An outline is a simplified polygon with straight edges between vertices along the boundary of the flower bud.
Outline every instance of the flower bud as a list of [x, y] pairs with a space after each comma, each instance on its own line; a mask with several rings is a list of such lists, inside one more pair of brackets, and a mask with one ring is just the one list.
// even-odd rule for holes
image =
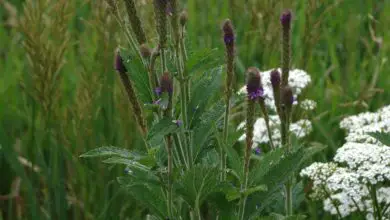
[[292, 106], [294, 101], [293, 92], [291, 88], [292, 87], [287, 86], [285, 87], [283, 87], [282, 94], [282, 104], [285, 108], [288, 113], [291, 112]]
[[122, 57], [120, 55], [119, 51], [116, 52], [115, 61], [115, 68], [119, 73], [123, 74], [127, 72], [127, 70], [124, 64]]
[[167, 92], [170, 95], [172, 95], [173, 91], [173, 83], [171, 78], [169, 72], [164, 72], [160, 79], [160, 89], [161, 93]]
[[186, 11], [182, 11], [180, 15], [179, 21], [180, 19], [180, 24], [181, 26], [185, 26], [188, 20], [188, 15]]
[[258, 68], [254, 67], [250, 67], [247, 71], [247, 90], [248, 98], [251, 100], [257, 99], [259, 97], [264, 97], [264, 91], [262, 87], [261, 80], [260, 72]]
[[149, 59], [151, 55], [151, 53], [152, 53], [150, 49], [147, 45], [143, 44], [139, 46], [139, 48], [141, 56], [145, 59]]
[[224, 21], [222, 29], [223, 29], [224, 35], [224, 41], [226, 45], [233, 45], [234, 43], [235, 38], [234, 33], [233, 26], [230, 20], [228, 19]]
[[291, 22], [292, 16], [291, 10], [285, 10], [282, 14], [280, 18], [280, 21], [283, 28], [288, 28], [288, 30], [291, 26]]
[[270, 75], [270, 79], [271, 81], [272, 87], [279, 87], [280, 85], [281, 79], [279, 71], [276, 69], [272, 71], [271, 71]]

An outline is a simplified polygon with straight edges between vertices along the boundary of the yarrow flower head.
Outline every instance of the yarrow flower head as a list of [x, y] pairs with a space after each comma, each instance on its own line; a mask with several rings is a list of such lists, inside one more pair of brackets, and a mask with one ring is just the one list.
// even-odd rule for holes
[[300, 106], [303, 110], [310, 111], [314, 110], [316, 108], [317, 104], [316, 102], [312, 100], [307, 99], [302, 101]]
[[259, 97], [262, 98], [264, 97], [264, 92], [263, 88], [261, 84], [261, 79], [260, 72], [257, 68], [253, 67], [250, 67], [247, 71], [247, 86], [246, 86], [248, 97], [251, 101], [252, 100], [259, 98]]
[[[254, 125], [253, 148], [259, 147], [259, 144], [266, 144], [270, 142], [269, 137], [267, 132], [266, 123], [264, 118], [257, 118]], [[310, 121], [306, 119], [302, 119], [291, 124], [290, 127], [290, 132], [295, 136], [300, 139], [304, 138], [312, 132], [312, 125]], [[281, 134], [279, 129], [280, 127], [280, 118], [276, 115], [270, 115], [269, 118], [269, 123], [272, 135], [272, 138], [275, 145], [278, 146], [281, 144]], [[245, 129], [246, 125], [244, 121], [236, 128], [239, 130]], [[244, 133], [239, 139], [241, 141], [245, 140], [246, 136]]]
[[[332, 163], [314, 163], [301, 171], [301, 176], [309, 178], [314, 183], [312, 189], [311, 198], [316, 199], [323, 200], [324, 210], [329, 212], [334, 215], [341, 215], [341, 217], [345, 217], [355, 212], [363, 213], [367, 219], [376, 219], [378, 210], [374, 207], [375, 201], [379, 203], [381, 207], [386, 207], [390, 206], [390, 188], [388, 184], [390, 180], [390, 146], [386, 146], [369, 136], [367, 132], [388, 130], [390, 123], [388, 119], [390, 115], [390, 106], [386, 106], [373, 113], [367, 112], [345, 118], [340, 124], [341, 128], [345, 129], [347, 133], [346, 142], [342, 147], [338, 149]], [[390, 210], [384, 209], [379, 211], [384, 216], [390, 216]], [[326, 173], [326, 175], [321, 174]]]

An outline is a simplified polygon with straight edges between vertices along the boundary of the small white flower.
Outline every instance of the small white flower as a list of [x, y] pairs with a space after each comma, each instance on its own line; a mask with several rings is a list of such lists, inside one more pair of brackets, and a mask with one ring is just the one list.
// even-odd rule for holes
[[301, 105], [301, 108], [307, 111], [311, 111], [315, 109], [317, 105], [317, 103], [316, 102], [312, 100], [307, 99], [302, 101], [300, 107]]
[[[259, 144], [269, 143], [269, 138], [265, 120], [262, 118], [258, 118], [255, 122], [254, 127], [253, 148], [257, 148]], [[298, 138], [303, 138], [307, 136], [312, 130], [312, 126], [310, 120], [300, 120], [290, 125], [290, 132]], [[281, 144], [280, 121], [279, 117], [276, 115], [269, 116], [270, 121], [269, 122], [273, 142], [277, 147]], [[245, 128], [245, 121], [239, 124], [237, 129], [240, 130]], [[244, 134], [238, 139], [241, 141], [245, 140], [246, 135]]]

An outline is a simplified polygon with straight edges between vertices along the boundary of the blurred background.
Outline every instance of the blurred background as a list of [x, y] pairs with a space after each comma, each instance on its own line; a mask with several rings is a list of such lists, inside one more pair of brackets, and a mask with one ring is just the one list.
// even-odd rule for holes
[[[86, 160], [78, 158], [80, 154], [99, 146], [117, 146], [130, 149], [139, 141], [127, 99], [113, 67], [114, 52], [116, 47], [128, 47], [118, 23], [104, 0], [0, 0], [0, 219], [139, 219], [143, 211], [133, 200], [118, 188], [115, 177], [123, 173], [123, 167], [108, 167], [97, 160]], [[338, 125], [341, 118], [362, 111], [373, 110], [390, 103], [389, 45], [390, 39], [390, 1], [380, 0], [183, 0], [181, 6], [189, 15], [187, 34], [189, 49], [212, 48], [224, 49], [221, 37], [221, 22], [226, 18], [231, 18], [236, 29], [237, 43], [236, 89], [243, 85], [245, 69], [249, 66], [256, 66], [263, 70], [278, 67], [280, 60], [280, 39], [279, 14], [286, 8], [291, 8], [294, 14], [292, 49], [293, 53], [292, 64], [294, 68], [304, 69], [311, 75], [313, 82], [302, 96], [314, 100], [319, 104], [312, 116], [314, 131], [308, 139], [328, 145], [328, 149], [315, 159], [319, 161], [330, 159], [336, 150], [343, 142], [344, 135]], [[149, 46], [154, 47], [156, 43], [152, 0], [137, 0], [137, 5], [147, 33]], [[309, 215], [311, 219], [331, 219], [322, 210], [320, 204], [305, 200], [299, 210]], [[124, 10], [123, 1], [119, 1], [120, 8]], [[127, 13], [121, 13], [124, 19]]]

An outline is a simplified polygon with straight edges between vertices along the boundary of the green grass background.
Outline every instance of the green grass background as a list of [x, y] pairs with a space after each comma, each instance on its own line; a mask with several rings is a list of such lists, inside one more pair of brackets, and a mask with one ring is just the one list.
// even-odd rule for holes
[[[98, 146], [109, 145], [131, 148], [139, 141], [126, 97], [113, 67], [114, 50], [117, 46], [128, 47], [120, 28], [102, 0], [70, 0], [70, 17], [66, 30], [70, 36], [63, 58], [63, 64], [57, 73], [62, 79], [58, 81], [49, 81], [40, 75], [37, 81], [32, 80], [40, 69], [34, 69], [23, 44], [26, 34], [18, 28], [17, 21], [24, 15], [23, 6], [25, 1], [15, 0], [9, 1], [1, 0], [0, 6], [0, 195], [6, 195], [19, 188], [18, 194], [10, 199], [0, 199], [0, 219], [138, 219], [142, 211], [135, 201], [119, 190], [114, 178], [124, 172], [122, 167], [106, 167], [98, 160], [81, 160], [78, 155]], [[313, 115], [314, 131], [309, 140], [324, 143], [330, 148], [315, 160], [329, 160], [343, 141], [344, 134], [338, 127], [339, 120], [344, 116], [367, 110], [373, 110], [390, 103], [390, 76], [388, 63], [390, 35], [390, 1], [384, 0], [282, 0], [190, 0], [182, 2], [181, 7], [187, 9], [189, 16], [187, 35], [189, 48], [223, 48], [220, 26], [225, 17], [232, 19], [237, 35], [237, 88], [243, 85], [245, 69], [250, 66], [256, 66], [263, 70], [280, 66], [280, 37], [279, 16], [284, 8], [291, 8], [294, 14], [292, 49], [293, 53], [292, 63], [293, 67], [306, 70], [314, 80], [302, 96], [317, 101], [318, 106]], [[140, 13], [146, 29], [150, 47], [156, 44], [151, 0], [138, 1]], [[300, 207], [300, 211], [310, 215], [310, 219], [331, 219], [321, 210], [321, 204], [307, 201]], [[45, 92], [42, 97], [35, 94], [32, 81], [52, 85], [57, 93]], [[22, 157], [40, 168], [40, 172], [34, 172], [19, 162], [18, 157]], [[54, 100], [49, 112], [41, 105], [44, 99]], [[20, 181], [20, 187], [11, 184]], [[53, 18], [62, 15], [53, 13]], [[37, 27], [31, 26], [31, 32]], [[41, 45], [46, 42], [43, 37]]]

